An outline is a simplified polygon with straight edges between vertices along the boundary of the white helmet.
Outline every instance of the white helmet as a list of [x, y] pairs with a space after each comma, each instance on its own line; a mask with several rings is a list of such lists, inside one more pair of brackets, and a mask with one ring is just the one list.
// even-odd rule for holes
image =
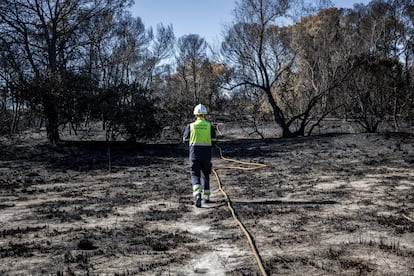
[[203, 105], [201, 104], [197, 104], [199, 105], [195, 106], [193, 114], [196, 115], [206, 115], [207, 113], [207, 108]]

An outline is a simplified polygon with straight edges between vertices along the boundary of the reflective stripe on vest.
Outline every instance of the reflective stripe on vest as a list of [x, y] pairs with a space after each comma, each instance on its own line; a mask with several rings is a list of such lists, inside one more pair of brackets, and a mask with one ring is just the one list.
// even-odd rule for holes
[[203, 118], [199, 118], [193, 123], [191, 123], [190, 128], [190, 134], [189, 145], [192, 146], [210, 146], [212, 145], [211, 136], [211, 124], [204, 119]]

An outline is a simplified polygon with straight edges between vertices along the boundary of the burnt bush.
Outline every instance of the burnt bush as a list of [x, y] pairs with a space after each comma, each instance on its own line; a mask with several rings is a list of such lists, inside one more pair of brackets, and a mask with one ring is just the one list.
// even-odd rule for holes
[[141, 88], [134, 84], [130, 85], [121, 85], [104, 90], [99, 100], [99, 106], [102, 116], [108, 140], [116, 140], [119, 136], [129, 141], [136, 141], [140, 139], [150, 139], [156, 137], [161, 131], [163, 126], [157, 118], [161, 118], [160, 113], [156, 106], [156, 100], [150, 98], [149, 91]]
[[0, 109], [0, 135], [5, 135], [11, 132], [11, 125], [12, 117], [11, 113], [8, 110], [4, 109]]

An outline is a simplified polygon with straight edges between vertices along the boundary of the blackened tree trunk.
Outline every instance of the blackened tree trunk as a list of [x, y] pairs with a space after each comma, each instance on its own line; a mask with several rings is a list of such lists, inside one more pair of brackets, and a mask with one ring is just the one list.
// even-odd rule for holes
[[282, 130], [282, 136], [285, 138], [289, 138], [294, 136], [292, 132], [290, 131], [289, 127], [286, 123], [286, 120], [281, 109], [280, 108], [277, 104], [271, 92], [271, 88], [269, 87], [265, 90], [268, 100], [268, 101], [272, 109], [274, 117], [274, 119], [276, 123]]
[[[48, 95], [50, 96], [45, 97], [43, 102], [44, 108], [44, 116], [46, 119], [46, 130], [48, 141], [54, 144], [60, 140], [59, 130], [59, 126], [58, 109], [55, 101], [53, 101], [53, 96]], [[45, 93], [48, 94], [50, 93]]]

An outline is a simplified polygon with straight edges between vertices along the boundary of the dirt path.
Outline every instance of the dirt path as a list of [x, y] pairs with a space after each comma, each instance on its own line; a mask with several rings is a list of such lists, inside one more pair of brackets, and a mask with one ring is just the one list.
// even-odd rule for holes
[[225, 275], [226, 269], [226, 260], [233, 255], [233, 253], [238, 251], [237, 248], [232, 247], [227, 243], [219, 243], [215, 242], [220, 238], [221, 233], [211, 227], [206, 219], [198, 219], [201, 217], [206, 215], [206, 212], [210, 212], [212, 208], [202, 207], [205, 209], [196, 209], [190, 214], [191, 218], [178, 222], [178, 229], [191, 232], [191, 234], [197, 237], [199, 244], [203, 244], [207, 246], [207, 251], [200, 254], [194, 252], [190, 259], [178, 273], [188, 273], [194, 275]]
[[[178, 271], [176, 271], [177, 275], [181, 274], [192, 275], [227, 275], [229, 271], [233, 271], [245, 263], [246, 261], [250, 263], [253, 255], [249, 250], [249, 246], [247, 241], [243, 244], [231, 242], [235, 235], [240, 239], [243, 238], [239, 228], [231, 216], [230, 212], [227, 208], [227, 204], [223, 196], [219, 190], [217, 181], [212, 174], [211, 183], [212, 201], [207, 204], [203, 203], [202, 208], [193, 207], [190, 213], [177, 222], [175, 226], [180, 230], [189, 232], [197, 237], [198, 243], [206, 246], [207, 250], [201, 254], [194, 254], [189, 262], [182, 268]], [[217, 158], [213, 161], [215, 167], [225, 166], [227, 163]], [[227, 217], [220, 219], [217, 212], [223, 214], [227, 213]]]

